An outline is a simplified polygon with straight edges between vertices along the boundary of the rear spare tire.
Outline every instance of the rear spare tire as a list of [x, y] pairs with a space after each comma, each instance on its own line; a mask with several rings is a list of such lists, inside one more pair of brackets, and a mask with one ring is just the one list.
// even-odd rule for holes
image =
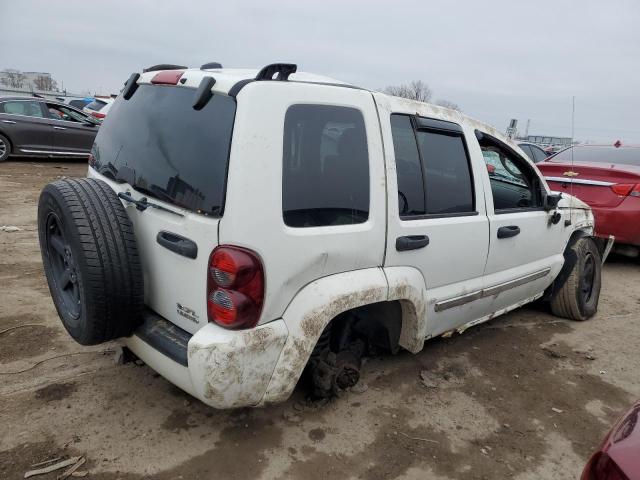
[[588, 237], [583, 237], [568, 247], [565, 253], [565, 261], [570, 269], [563, 285], [556, 291], [551, 300], [551, 309], [554, 315], [580, 321], [587, 320], [597, 312], [601, 283], [601, 257], [594, 241]]
[[104, 181], [83, 178], [79, 179], [63, 179], [47, 184], [41, 193], [38, 208], [38, 232], [45, 273], [53, 301], [64, 326], [71, 336], [81, 345], [93, 345], [131, 334], [140, 321], [143, 304], [143, 275], [132, 224], [121, 202], [113, 190]]

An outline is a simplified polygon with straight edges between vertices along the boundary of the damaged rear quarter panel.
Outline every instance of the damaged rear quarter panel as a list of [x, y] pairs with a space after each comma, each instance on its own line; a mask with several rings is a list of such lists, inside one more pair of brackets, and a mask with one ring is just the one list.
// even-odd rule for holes
[[211, 324], [199, 330], [189, 342], [188, 351], [189, 368], [198, 397], [207, 404], [217, 408], [229, 408], [256, 405], [264, 394], [287, 336], [287, 328], [283, 320], [276, 320], [249, 330], [230, 330]]
[[287, 326], [289, 334], [275, 368], [265, 395], [261, 403], [268, 404], [284, 401], [289, 397], [296, 385], [316, 344], [319, 337], [326, 326], [334, 317], [343, 312], [357, 307], [387, 300], [388, 290], [385, 276], [381, 268], [370, 268], [329, 276], [312, 282], [297, 294], [283, 315], [283, 319]]

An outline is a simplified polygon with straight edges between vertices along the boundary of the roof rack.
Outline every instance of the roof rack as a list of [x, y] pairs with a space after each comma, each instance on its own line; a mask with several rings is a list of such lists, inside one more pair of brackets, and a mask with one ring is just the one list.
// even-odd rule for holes
[[255, 80], [265, 80], [286, 81], [291, 74], [297, 71], [297, 64], [279, 63], [273, 63], [275, 64], [270, 64], [262, 68], [258, 73], [255, 78]]
[[165, 70], [173, 70], [186, 69], [189, 67], [171, 64], [159, 64], [146, 68], [144, 68], [143, 71], [144, 73], [149, 72]]
[[200, 67], [201, 70], [212, 69], [218, 69], [223, 68], [222, 64], [221, 64], [217, 62], [210, 62], [202, 65]]

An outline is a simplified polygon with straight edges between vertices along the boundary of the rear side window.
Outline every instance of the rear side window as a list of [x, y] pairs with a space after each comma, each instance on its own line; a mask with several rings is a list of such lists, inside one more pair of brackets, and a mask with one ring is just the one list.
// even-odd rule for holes
[[454, 123], [403, 115], [392, 115], [391, 119], [398, 181], [398, 197], [400, 216], [406, 218], [427, 215], [445, 216], [450, 215], [475, 213], [473, 182], [468, 155], [462, 129]]
[[369, 214], [369, 164], [366, 134], [363, 116], [359, 110], [347, 107], [299, 104], [289, 107], [285, 115], [283, 157], [283, 216], [285, 224], [292, 227], [311, 227], [355, 224], [365, 222]]
[[399, 210], [401, 217], [426, 214], [424, 181], [422, 165], [410, 116], [404, 115], [394, 115], [390, 117], [394, 147], [397, 177]]

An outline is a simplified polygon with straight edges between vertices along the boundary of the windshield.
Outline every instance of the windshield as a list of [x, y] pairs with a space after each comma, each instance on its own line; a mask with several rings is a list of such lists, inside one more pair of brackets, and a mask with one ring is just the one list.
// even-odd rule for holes
[[549, 160], [552, 162], [572, 163], [572, 157], [574, 162], [597, 162], [615, 164], [637, 165], [640, 166], [640, 148], [624, 147], [618, 148], [606, 146], [592, 146], [588, 147], [573, 147], [563, 150]]
[[208, 215], [220, 215], [222, 210], [227, 167], [235, 112], [235, 100], [225, 95], [217, 94], [200, 110], [194, 110], [192, 106], [195, 90], [183, 87], [140, 85], [129, 100], [118, 97], [96, 138], [92, 151], [95, 161], [94, 168], [104, 175], [117, 181], [127, 182], [142, 193], [193, 211]]

